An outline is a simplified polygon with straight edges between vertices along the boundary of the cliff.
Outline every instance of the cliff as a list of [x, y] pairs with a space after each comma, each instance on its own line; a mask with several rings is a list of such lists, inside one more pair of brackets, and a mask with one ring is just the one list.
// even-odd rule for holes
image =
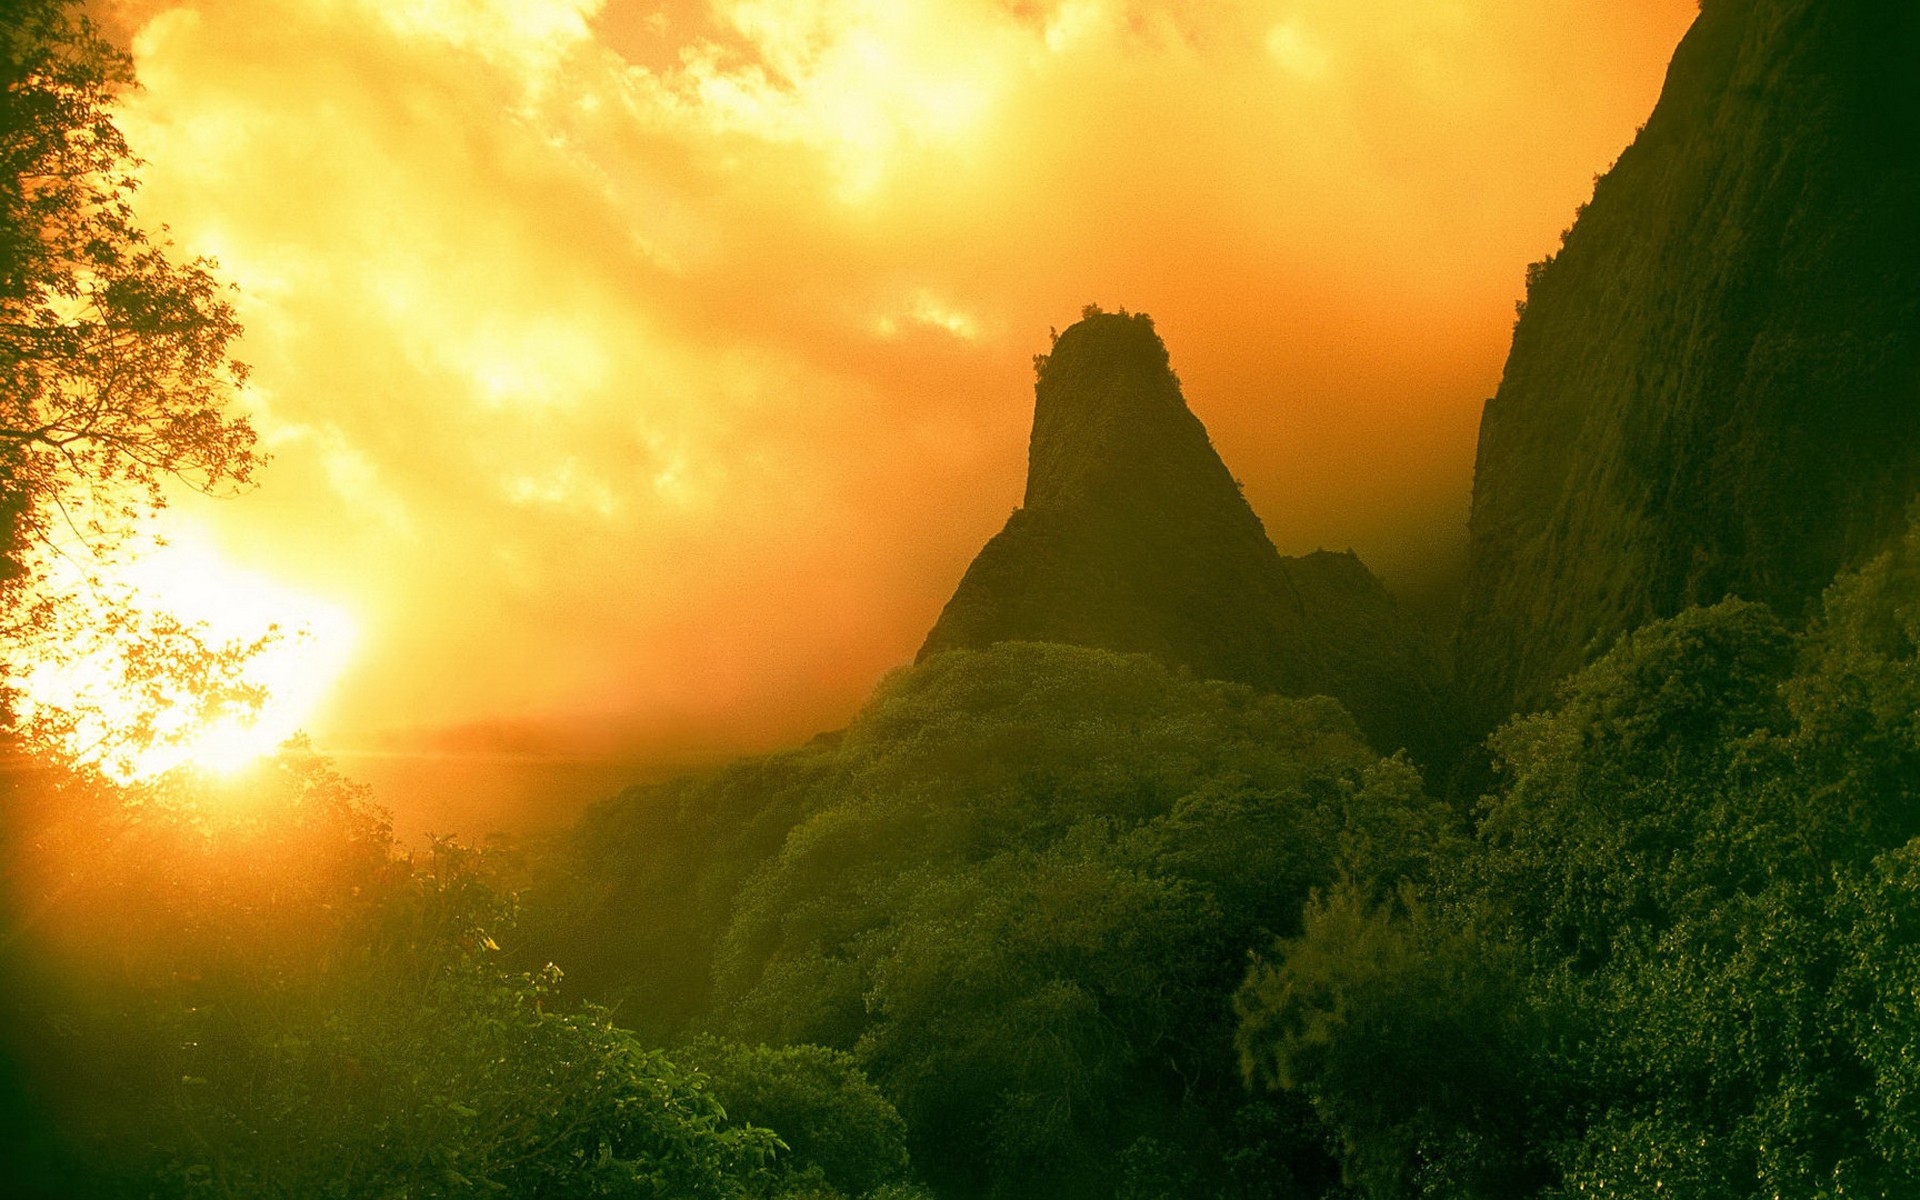
[[1475, 477], [1468, 584], [1454, 658], [1478, 729], [1548, 701], [1556, 682], [1641, 623], [1732, 595], [1763, 601], [1797, 618], [1839, 570], [1881, 546], [1897, 529], [1920, 481], [1920, 197], [1920, 7], [1902, 0], [1710, 0], [1677, 52], [1653, 116], [1597, 187], [1557, 255], [1534, 268], [1502, 382], [1483, 412]]

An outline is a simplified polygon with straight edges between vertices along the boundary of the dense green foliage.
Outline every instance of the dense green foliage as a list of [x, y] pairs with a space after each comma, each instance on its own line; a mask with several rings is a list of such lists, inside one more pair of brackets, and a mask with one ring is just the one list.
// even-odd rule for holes
[[[555, 973], [518, 973], [495, 944], [514, 924], [482, 856], [450, 847], [402, 860], [360, 795], [310, 756], [283, 759], [271, 780], [221, 791], [122, 793], [56, 775], [13, 784], [8, 869], [19, 925], [1, 955], [15, 1079], [35, 1105], [9, 1128], [19, 1189], [51, 1195], [594, 1195], [851, 1197], [968, 1196], [1269, 1197], [1894, 1196], [1920, 1169], [1920, 563], [1919, 523], [1904, 544], [1833, 585], [1819, 621], [1796, 633], [1763, 606], [1732, 600], [1642, 628], [1566, 684], [1554, 710], [1512, 722], [1492, 738], [1499, 778], [1467, 831], [1402, 760], [1374, 757], [1338, 706], [1178, 676], [1149, 658], [1033, 643], [942, 654], [889, 679], [849, 730], [798, 750], [631, 794], [597, 811], [540, 895], [536, 941], [593, 962], [619, 1016], [558, 1002]], [[1273, 947], [1247, 974], [1248, 947]]]
[[[3, 1055], [13, 1076], [2, 1191], [53, 1196], [462, 1196], [719, 1198], [858, 1195], [906, 1177], [896, 1115], [847, 1064], [802, 1062], [787, 1073], [813, 1090], [807, 1106], [760, 1104], [771, 1120], [793, 1118], [813, 1156], [846, 1191], [800, 1176], [776, 1131], [729, 1117], [722, 1098], [699, 1072], [639, 1043], [598, 1010], [555, 1007], [556, 970], [522, 975], [505, 967], [496, 941], [511, 925], [510, 905], [486, 881], [486, 858], [446, 844], [411, 859], [395, 856], [384, 824], [359, 792], [310, 755], [289, 753], [263, 778], [224, 787], [178, 780], [133, 792], [47, 771], [8, 788]], [[821, 1129], [853, 1129], [837, 1143]]]
[[639, 1011], [683, 1013], [690, 1023], [754, 1041], [819, 1043], [849, 1051], [906, 1117], [915, 1162], [952, 1195], [1106, 1194], [1123, 1182], [1198, 1177], [1214, 1189], [1234, 1186], [1229, 1167], [1277, 1138], [1308, 1146], [1289, 1169], [1313, 1172], [1318, 1138], [1297, 1109], [1247, 1108], [1234, 1077], [1228, 999], [1248, 947], [1293, 930], [1308, 892], [1347, 871], [1366, 880], [1426, 874], [1451, 820], [1401, 759], [1377, 760], [1336, 704], [1279, 698], [1175, 674], [1151, 659], [1053, 645], [1013, 643], [937, 655], [886, 682], [853, 726], [831, 742], [627, 797], [592, 816], [567, 867], [573, 916], [553, 951], [569, 961], [624, 965], [624, 974], [590, 981]]
[[909, 1172], [905, 1121], [846, 1053], [815, 1045], [770, 1046], [741, 1044], [704, 1036], [674, 1050], [674, 1060], [699, 1069], [707, 1078], [709, 1091], [735, 1120], [778, 1129], [790, 1153], [779, 1160], [783, 1188], [796, 1194], [907, 1197]]
[[1555, 710], [1511, 723], [1493, 739], [1502, 781], [1483, 809], [1473, 849], [1392, 904], [1339, 889], [1315, 899], [1302, 936], [1284, 941], [1242, 988], [1240, 1046], [1251, 1077], [1304, 1094], [1338, 1132], [1349, 1177], [1368, 1195], [1809, 1197], [1894, 1195], [1920, 1177], [1920, 1055], [1920, 908], [1920, 628], [1920, 523], [1899, 547], [1836, 583], [1815, 626], [1796, 637], [1762, 606], [1730, 601], [1644, 627], [1569, 682]]

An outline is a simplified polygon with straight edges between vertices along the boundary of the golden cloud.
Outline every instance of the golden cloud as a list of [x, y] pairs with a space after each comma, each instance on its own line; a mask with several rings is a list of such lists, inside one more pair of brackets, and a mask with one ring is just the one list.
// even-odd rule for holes
[[357, 616], [358, 656], [316, 723], [319, 736], [507, 722], [595, 723], [638, 745], [765, 746], [839, 723], [882, 670], [907, 658], [972, 553], [1018, 500], [1030, 393], [1028, 359], [1089, 300], [1153, 312], [1199, 411], [1283, 550], [1354, 545], [1392, 579], [1416, 579], [1433, 539], [1458, 539], [1479, 402], [1493, 390], [1525, 262], [1541, 256], [1649, 107], [1692, 0], [1272, 0], [1214, 4], [859, 0], [184, 0], [120, 4], [145, 90], [130, 100], [126, 127], [146, 165], [146, 207], [188, 251], [215, 254], [240, 288], [260, 423], [277, 459], [248, 499], [186, 508], [230, 558]]

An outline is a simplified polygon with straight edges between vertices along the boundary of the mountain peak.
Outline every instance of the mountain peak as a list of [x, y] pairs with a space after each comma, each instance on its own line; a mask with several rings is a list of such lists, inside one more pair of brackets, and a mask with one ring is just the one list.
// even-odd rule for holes
[[1050, 354], [1036, 357], [1035, 401], [1024, 509], [1041, 510], [1093, 506], [1116, 512], [1206, 507], [1208, 518], [1240, 526], [1240, 534], [1267, 545], [1264, 529], [1240, 496], [1239, 487], [1214, 450], [1203, 424], [1188, 408], [1168, 352], [1148, 314], [1106, 313], [1090, 305], [1081, 320], [1057, 336]]
[[1426, 753], [1440, 749], [1437, 659], [1418, 644], [1381, 583], [1352, 554], [1279, 555], [1183, 396], [1166, 348], [1147, 315], [1089, 310], [1036, 361], [1035, 409], [1024, 503], [974, 561], [924, 643], [920, 657], [948, 648], [984, 646], [1003, 641], [1050, 641], [1153, 655], [1197, 674], [1293, 695], [1330, 694], [1341, 700], [1376, 744]]

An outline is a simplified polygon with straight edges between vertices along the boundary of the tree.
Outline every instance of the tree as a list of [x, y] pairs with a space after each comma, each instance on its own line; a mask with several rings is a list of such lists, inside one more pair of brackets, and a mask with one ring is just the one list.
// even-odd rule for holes
[[921, 1194], [910, 1189], [905, 1122], [848, 1053], [814, 1045], [750, 1046], [705, 1035], [671, 1050], [672, 1062], [698, 1071], [706, 1078], [708, 1090], [734, 1123], [776, 1130], [787, 1150], [778, 1158], [779, 1181], [775, 1195], [827, 1199], [884, 1195], [904, 1199]]
[[[138, 164], [110, 113], [117, 94], [134, 84], [129, 59], [105, 41], [72, 0], [9, 0], [0, 39], [0, 656], [0, 713], [11, 736], [42, 752], [122, 764], [154, 742], [164, 714], [231, 712], [257, 707], [260, 698], [239, 672], [263, 642], [218, 644], [202, 628], [147, 609], [111, 571], [130, 534], [164, 505], [170, 480], [208, 493], [246, 485], [259, 462], [251, 425], [227, 411], [247, 373], [227, 352], [241, 328], [210, 259], [175, 260], [162, 230], [149, 233], [134, 211]], [[22, 704], [16, 690], [23, 666], [87, 660], [126, 676], [121, 697], [137, 697], [143, 708], [130, 719], [106, 720], [70, 705]]]
[[1509, 946], [1423, 902], [1410, 885], [1391, 903], [1373, 903], [1364, 884], [1350, 878], [1315, 896], [1306, 907], [1301, 936], [1277, 941], [1272, 959], [1259, 955], [1233, 1003], [1241, 1022], [1235, 1039], [1249, 1084], [1303, 1092], [1338, 1140], [1343, 1175], [1363, 1196], [1526, 1196], [1539, 1179], [1536, 1111], [1550, 1107], [1542, 1085], [1550, 1082], [1542, 1052], [1547, 1017], [1525, 1001], [1519, 958]]
[[[12, 11], [0, 36], [0, 546], [6, 553], [5, 583], [13, 592], [27, 573], [19, 554], [29, 544], [110, 548], [135, 520], [163, 506], [168, 479], [206, 490], [247, 483], [259, 461], [250, 424], [226, 411], [247, 372], [227, 351], [241, 329], [211, 260], [176, 261], [163, 234], [148, 233], [134, 213], [137, 162], [110, 114], [114, 97], [133, 82], [130, 62], [78, 10], [76, 0], [8, 0]], [[17, 596], [11, 596], [9, 624], [18, 625]]]

